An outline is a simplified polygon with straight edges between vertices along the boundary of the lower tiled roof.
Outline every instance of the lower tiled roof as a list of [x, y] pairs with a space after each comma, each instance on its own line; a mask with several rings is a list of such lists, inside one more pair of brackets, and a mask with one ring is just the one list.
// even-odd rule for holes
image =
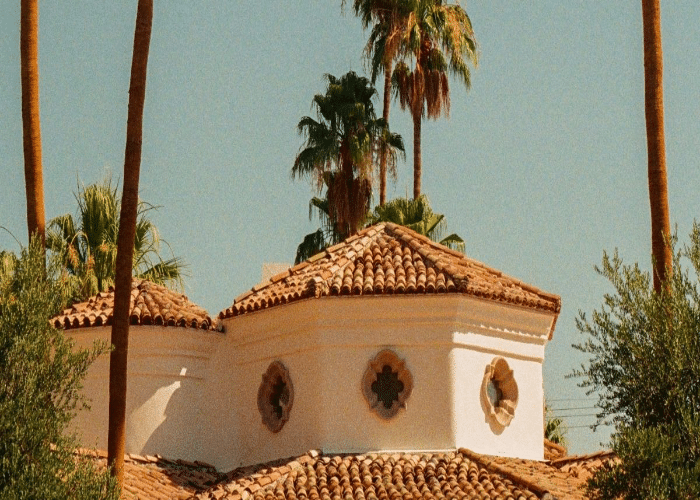
[[[208, 330], [213, 328], [212, 319], [204, 309], [194, 304], [184, 295], [148, 281], [134, 279], [132, 283], [130, 311], [130, 325], [155, 325], [185, 327], [189, 327]], [[110, 288], [109, 292], [102, 292], [84, 302], [74, 304], [55, 317], [51, 321], [55, 327], [67, 329], [85, 327], [112, 325], [114, 304], [114, 289]]]
[[551, 464], [570, 476], [582, 481], [587, 481], [599, 468], [620, 461], [612, 450], [603, 450], [591, 454], [567, 456], [551, 461]]
[[[121, 500], [185, 500], [225, 479], [225, 475], [218, 472], [213, 466], [200, 462], [191, 462], [180, 460], [169, 460], [159, 456], [126, 454], [124, 464], [124, 483]], [[95, 457], [98, 464], [104, 468], [107, 463], [107, 452], [96, 450], [78, 450], [78, 453]]]
[[543, 498], [584, 499], [584, 492], [580, 488], [583, 482], [544, 462], [492, 457], [477, 454], [465, 449], [450, 452], [384, 453], [326, 456], [314, 450], [301, 456], [238, 469], [227, 474], [224, 480], [200, 493], [193, 495], [192, 499], [264, 500], [273, 499], [345, 499], [349, 500], [450, 499], [456, 498], [473, 499], [532, 500]]
[[[546, 462], [482, 455], [463, 448], [455, 451], [410, 453], [406, 452], [328, 455], [313, 450], [299, 456], [239, 468], [227, 473], [218, 472], [213, 466], [199, 461], [170, 460], [159, 456], [125, 455], [123, 500], [185, 499], [262, 500], [292, 499], [327, 500], [333, 499], [358, 500], [441, 499], [445, 498], [522, 500], [557, 499], [583, 500], [587, 498], [584, 488], [586, 481], [597, 468], [616, 458], [612, 452], [605, 451]], [[79, 450], [81, 454], [93, 455], [102, 466], [106, 466], [106, 452]]]
[[405, 227], [390, 223], [381, 223], [367, 228], [290, 269], [271, 278], [238, 297], [231, 307], [220, 313], [219, 317], [223, 319], [303, 299], [324, 296], [458, 293], [500, 302], [557, 313], [561, 306], [560, 297], [544, 292], [437, 243]]

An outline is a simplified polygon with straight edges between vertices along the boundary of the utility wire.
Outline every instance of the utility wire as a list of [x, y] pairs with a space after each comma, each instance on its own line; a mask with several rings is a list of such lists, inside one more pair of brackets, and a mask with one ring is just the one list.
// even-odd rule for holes
[[583, 407], [571, 407], [565, 408], [567, 407], [559, 408], [547, 408], [551, 411], [565, 411], [576, 410], [587, 409], [591, 409], [598, 408], [595, 406], [585, 406]]
[[558, 401], [594, 401], [598, 399], [596, 398], [592, 398], [588, 397], [586, 398], [561, 398], [553, 399], [545, 398], [546, 400], [551, 402]]
[[593, 413], [595, 414], [582, 414], [562, 415], [555, 415], [560, 418], [565, 418], [584, 417], [597, 416], [597, 414]]

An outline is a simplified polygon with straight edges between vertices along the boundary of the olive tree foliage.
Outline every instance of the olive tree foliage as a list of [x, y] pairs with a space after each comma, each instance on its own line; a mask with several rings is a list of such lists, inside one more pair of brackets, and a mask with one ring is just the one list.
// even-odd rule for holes
[[72, 340], [50, 325], [49, 318], [59, 312], [71, 292], [61, 278], [61, 263], [51, 256], [44, 274], [44, 258], [39, 239], [35, 238], [28, 249], [23, 249], [18, 257], [9, 257], [4, 251], [3, 262], [12, 264], [4, 267], [0, 282], [0, 499], [117, 499], [118, 495], [106, 471], [98, 471], [90, 458], [75, 453], [76, 440], [67, 430], [69, 422], [86, 403], [79, 392], [88, 367], [107, 346], [95, 344], [91, 349], [76, 349]]
[[593, 498], [663, 499], [700, 498], [700, 293], [698, 286], [700, 279], [700, 226], [695, 224], [688, 244], [679, 250], [675, 237], [670, 243], [674, 258], [668, 276], [667, 286], [655, 293], [651, 276], [636, 266], [624, 265], [617, 252], [611, 257], [605, 254], [602, 267], [596, 270], [613, 284], [615, 293], [605, 295], [603, 306], [589, 317], [582, 312], [576, 325], [586, 339], [574, 347], [590, 356], [589, 362], [573, 373], [584, 378], [581, 386], [598, 395], [598, 423], [607, 422], [615, 425], [611, 446], [620, 460], [615, 464], [602, 468], [588, 484]]

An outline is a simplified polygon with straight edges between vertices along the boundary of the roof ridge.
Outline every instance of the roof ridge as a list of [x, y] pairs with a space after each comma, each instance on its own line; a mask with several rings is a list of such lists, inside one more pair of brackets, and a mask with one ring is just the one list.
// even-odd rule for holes
[[365, 228], [340, 242], [266, 281], [260, 283], [238, 296], [229, 308], [219, 312], [219, 318], [224, 319], [308, 298], [341, 295], [349, 296], [406, 294], [417, 295], [448, 293], [460, 293], [475, 297], [558, 314], [561, 308], [560, 297], [540, 290], [461, 253], [452, 250], [407, 227], [390, 222], [382, 222]]
[[487, 470], [490, 470], [509, 479], [515, 483], [520, 484], [540, 496], [544, 499], [547, 494], [551, 496], [548, 498], [553, 498], [548, 490], [531, 480], [520, 475], [515, 472], [504, 467], [496, 463], [487, 456], [472, 451], [466, 448], [459, 448], [458, 452]]
[[558, 468], [562, 465], [573, 462], [579, 461], [583, 461], [601, 457], [612, 456], [617, 454], [611, 449], [607, 449], [585, 454], [571, 455], [565, 456], [554, 460], [548, 461], [551, 465]]

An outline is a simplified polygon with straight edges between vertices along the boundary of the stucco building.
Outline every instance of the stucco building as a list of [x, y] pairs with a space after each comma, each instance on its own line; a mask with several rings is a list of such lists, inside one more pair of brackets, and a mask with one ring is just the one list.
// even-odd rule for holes
[[[206, 312], [179, 295], [147, 282], [134, 282], [130, 336], [126, 450], [140, 457], [150, 455], [203, 461], [222, 471], [274, 462], [284, 457], [309, 457], [318, 464], [329, 456], [395, 456], [391, 466], [428, 463], [434, 456], [466, 472], [484, 456], [535, 463], [545, 461], [542, 370], [546, 343], [551, 340], [561, 306], [559, 297], [545, 292], [433, 242], [404, 227], [385, 222], [369, 228], [250, 289], [219, 314], [216, 326]], [[84, 346], [96, 339], [109, 339], [113, 296], [108, 292], [65, 311], [54, 320]], [[81, 414], [75, 422], [85, 445], [106, 449], [108, 356], [93, 365], [84, 389], [93, 401], [93, 411]], [[518, 486], [500, 472], [498, 477]]]

